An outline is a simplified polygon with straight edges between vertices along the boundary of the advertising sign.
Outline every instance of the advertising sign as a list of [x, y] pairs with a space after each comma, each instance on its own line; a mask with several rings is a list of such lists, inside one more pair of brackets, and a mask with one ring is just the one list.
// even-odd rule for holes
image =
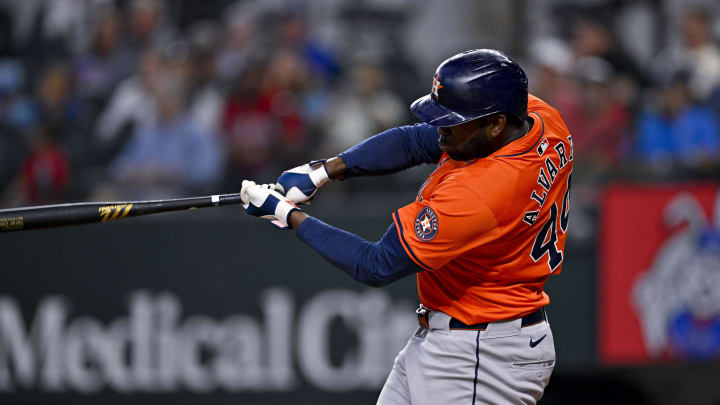
[[[417, 293], [413, 276], [380, 290], [363, 286], [329, 264], [289, 232], [278, 231], [265, 222], [195, 223], [128, 221], [124, 223], [96, 225], [2, 235], [0, 285], [0, 403], [114, 403], [118, 404], [199, 403], [227, 404], [320, 403], [374, 403], [397, 354], [416, 328]], [[348, 229], [381, 235], [389, 221], [345, 224]]]
[[605, 194], [601, 212], [600, 279], [598, 338], [601, 360], [607, 364], [632, 364], [673, 359], [694, 360], [720, 359], [720, 190], [716, 184], [659, 185], [618, 185], [610, 187]]

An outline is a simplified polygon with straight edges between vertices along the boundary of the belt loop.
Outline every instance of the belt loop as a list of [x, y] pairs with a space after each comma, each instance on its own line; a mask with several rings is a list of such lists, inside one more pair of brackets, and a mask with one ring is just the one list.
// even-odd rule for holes
[[429, 311], [428, 318], [428, 323], [430, 327], [430, 330], [436, 331], [441, 330], [450, 331], [450, 323], [451, 317], [443, 312], [437, 311]]
[[498, 321], [489, 323], [487, 329], [481, 334], [481, 339], [488, 338], [492, 338], [512, 336], [516, 336], [521, 333], [522, 323], [522, 318], [512, 320], [504, 321]]

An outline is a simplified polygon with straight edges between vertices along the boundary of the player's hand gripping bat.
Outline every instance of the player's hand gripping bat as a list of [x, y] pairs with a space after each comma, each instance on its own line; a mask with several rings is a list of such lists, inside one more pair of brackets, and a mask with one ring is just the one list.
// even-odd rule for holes
[[89, 202], [27, 207], [0, 210], [0, 232], [5, 232], [45, 228], [111, 221], [131, 217], [171, 211], [185, 210], [234, 204], [244, 204], [239, 193], [199, 197], [145, 201], [107, 202]]

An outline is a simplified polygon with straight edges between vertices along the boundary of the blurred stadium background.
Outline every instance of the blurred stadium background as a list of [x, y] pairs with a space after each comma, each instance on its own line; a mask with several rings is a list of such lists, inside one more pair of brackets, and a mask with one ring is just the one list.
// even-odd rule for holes
[[[282, 170], [319, 157], [329, 157], [387, 127], [414, 122], [408, 103], [429, 91], [433, 70], [444, 58], [466, 49], [491, 46], [508, 52], [527, 69], [531, 91], [560, 110], [574, 136], [576, 153], [570, 234], [562, 276], [549, 279], [550, 317], [556, 336], [558, 363], [542, 404], [720, 404], [720, 18], [717, 0], [515, 0], [509, 1], [299, 0], [0, 0], [0, 207], [64, 202], [167, 198], [238, 191], [243, 178], [272, 182]], [[94, 225], [0, 236], [0, 404], [177, 404], [374, 403], [396, 353], [413, 330], [417, 298], [412, 278], [380, 290], [363, 288], [324, 262], [288, 232], [277, 232], [233, 206]], [[315, 216], [374, 240], [385, 230], [393, 210], [411, 201], [430, 166], [385, 178], [332, 183], [308, 210]]]

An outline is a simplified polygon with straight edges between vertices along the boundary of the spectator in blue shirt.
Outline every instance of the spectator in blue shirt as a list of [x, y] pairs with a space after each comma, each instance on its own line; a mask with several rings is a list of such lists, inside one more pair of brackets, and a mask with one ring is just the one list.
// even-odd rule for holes
[[710, 109], [693, 101], [690, 96], [687, 72], [678, 72], [664, 85], [659, 89], [658, 108], [644, 110], [638, 119], [637, 126], [637, 135], [634, 150], [636, 156], [653, 166], [664, 167], [674, 164], [690, 167], [698, 167], [714, 163], [720, 156], [720, 128], [716, 118]]
[[191, 189], [206, 189], [219, 179], [222, 173], [223, 161], [219, 138], [192, 120], [183, 106], [183, 92], [181, 84], [172, 77], [164, 77], [153, 84], [153, 94], [158, 113], [157, 123], [142, 126], [126, 147], [110, 165], [110, 177], [126, 188], [125, 195], [130, 193], [133, 198], [156, 198], [174, 196], [184, 193]]

